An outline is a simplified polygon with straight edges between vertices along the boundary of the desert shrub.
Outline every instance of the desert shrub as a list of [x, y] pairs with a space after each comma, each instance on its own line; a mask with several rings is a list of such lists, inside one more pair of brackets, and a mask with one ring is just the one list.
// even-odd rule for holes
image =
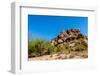
[[61, 52], [63, 50], [63, 46], [59, 44], [56, 49], [55, 51], [57, 52]]
[[[39, 39], [32, 40], [28, 42], [28, 53], [29, 57], [36, 57], [44, 55], [49, 55], [57, 53], [70, 53], [72, 51], [81, 51], [86, 50], [87, 52], [87, 47], [89, 46], [87, 46], [82, 42], [82, 38], [79, 39], [71, 42], [68, 42], [56, 45], [50, 45], [52, 44], [48, 41]], [[74, 43], [74, 45], [70, 45], [73, 44]]]
[[29, 56], [35, 57], [39, 56], [52, 54], [55, 50], [55, 46], [52, 46], [50, 42], [44, 40], [36, 39], [37, 40], [33, 40], [29, 41], [28, 46], [28, 52]]
[[28, 54], [31, 55], [36, 56], [40, 56], [45, 53], [46, 49], [46, 41], [38, 39], [34, 40], [29, 41], [28, 46]]
[[75, 46], [73, 48], [74, 51], [82, 51], [87, 50], [88, 47], [85, 45], [84, 44], [82, 40], [83, 39], [79, 39], [75, 44]]
[[52, 46], [50, 42], [46, 42], [44, 45], [44, 47], [45, 45], [44, 50], [46, 50], [44, 54], [47, 55], [52, 54], [54, 52], [55, 48], [55, 46]]
[[85, 47], [82, 45], [78, 45], [76, 46], [75, 47], [75, 51], [81, 51], [85, 50]]
[[60, 44], [57, 46], [56, 47], [56, 53], [60, 52], [61, 53], [67, 53], [71, 51], [71, 49], [69, 45], [67, 44], [69, 43], [63, 43], [65, 44]]

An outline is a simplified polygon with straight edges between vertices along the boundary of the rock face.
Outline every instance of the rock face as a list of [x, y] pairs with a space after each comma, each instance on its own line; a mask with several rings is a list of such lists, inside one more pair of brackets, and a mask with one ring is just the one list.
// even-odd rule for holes
[[76, 39], [82, 38], [84, 43], [87, 45], [88, 43], [88, 38], [81, 33], [79, 29], [71, 29], [64, 31], [60, 33], [57, 37], [52, 40], [51, 43], [53, 45], [57, 45], [65, 42], [69, 42]]

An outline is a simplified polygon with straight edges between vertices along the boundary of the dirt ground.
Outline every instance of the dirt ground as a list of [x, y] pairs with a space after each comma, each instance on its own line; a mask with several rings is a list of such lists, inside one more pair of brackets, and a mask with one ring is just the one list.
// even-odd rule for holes
[[62, 53], [58, 54], [60, 53], [56, 54], [48, 55], [44, 55], [39, 57], [35, 57], [29, 58], [29, 61], [38, 60], [57, 60], [70, 59], [81, 59], [88, 58], [88, 52], [86, 51], [81, 52], [83, 51], [79, 52], [72, 52], [65, 54], [66, 53]]

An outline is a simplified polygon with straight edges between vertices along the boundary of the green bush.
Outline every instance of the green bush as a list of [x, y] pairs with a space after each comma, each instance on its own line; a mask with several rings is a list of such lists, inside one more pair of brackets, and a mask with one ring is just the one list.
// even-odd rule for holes
[[80, 40], [76, 40], [78, 41], [76, 42], [74, 47], [73, 48], [74, 51], [82, 51], [87, 50], [88, 46], [87, 46], [83, 43], [82, 39], [78, 39]]
[[82, 39], [80, 39], [72, 42], [75, 42], [75, 45], [73, 46], [68, 46], [72, 43], [68, 42], [62, 44], [54, 45], [50, 45], [52, 44], [48, 41], [39, 39], [34, 39], [36, 40], [32, 40], [28, 42], [28, 56], [31, 57], [36, 57], [44, 55], [51, 55], [55, 53], [68, 53], [69, 52], [70, 54], [70, 51], [80, 51], [87, 50], [87, 47], [89, 47], [85, 45], [82, 41]]
[[53, 53], [55, 49], [54, 50], [55, 47], [50, 44], [50, 42], [44, 40], [36, 39], [37, 40], [32, 40], [28, 42], [28, 52], [29, 56], [33, 56], [31, 57], [35, 56], [34, 57], [45, 55], [52, 54]]
[[44, 41], [43, 40], [32, 40], [28, 42], [28, 52], [29, 56], [39, 56], [43, 53], [42, 52]]

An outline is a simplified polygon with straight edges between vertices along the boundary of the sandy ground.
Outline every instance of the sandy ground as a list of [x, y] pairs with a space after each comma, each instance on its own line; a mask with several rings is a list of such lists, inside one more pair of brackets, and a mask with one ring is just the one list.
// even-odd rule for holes
[[84, 52], [72, 52], [67, 54], [61, 53], [63, 54], [56, 54], [50, 55], [46, 55], [38, 57], [35, 57], [29, 58], [29, 61], [38, 60], [56, 60], [69, 59], [81, 59], [88, 58], [88, 54], [87, 51], [82, 51]]

